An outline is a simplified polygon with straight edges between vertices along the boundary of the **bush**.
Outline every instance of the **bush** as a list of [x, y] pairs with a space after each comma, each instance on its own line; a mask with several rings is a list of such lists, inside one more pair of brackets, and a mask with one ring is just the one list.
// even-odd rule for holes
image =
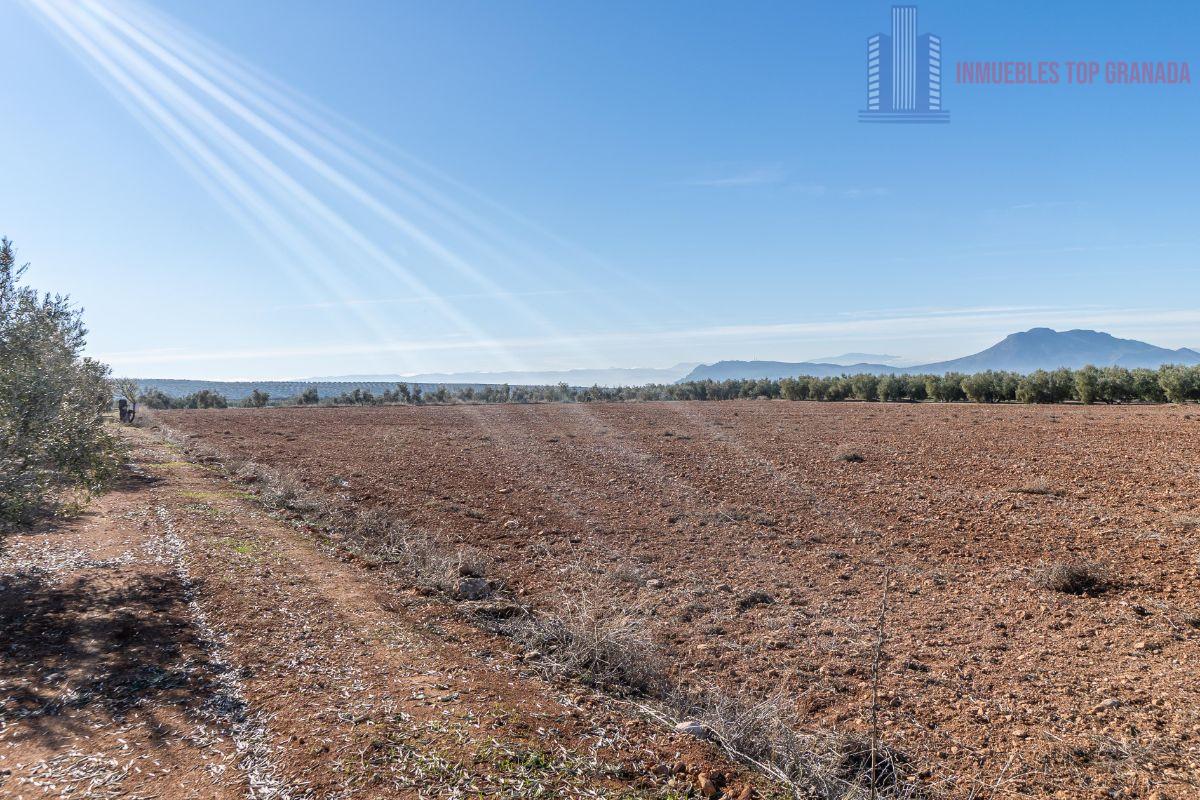
[[151, 389], [139, 395], [139, 403], [151, 409], [160, 410], [169, 409], [173, 407], [174, 403], [173, 399], [159, 389]]
[[1038, 370], [1022, 377], [1018, 380], [1013, 397], [1017, 402], [1028, 403], [1059, 403], [1071, 398], [1075, 391], [1075, 374], [1069, 369], [1059, 369], [1052, 372]]
[[11, 241], [0, 238], [0, 530], [26, 523], [69, 490], [97, 491], [115, 476], [120, 462], [120, 449], [114, 437], [104, 429], [102, 415], [112, 402], [106, 366], [81, 355], [87, 338], [80, 311], [72, 307], [65, 296], [41, 295], [19, 283], [28, 265], [17, 267]]
[[1084, 404], [1092, 404], [1096, 402], [1100, 395], [1101, 373], [1096, 367], [1089, 365], [1075, 372], [1076, 397]]
[[905, 390], [905, 385], [903, 381], [889, 375], [885, 375], [879, 378], [876, 388], [878, 399], [885, 402], [898, 402], [904, 398]]
[[1159, 381], [1158, 372], [1150, 369], [1141, 368], [1130, 371], [1130, 377], [1134, 398], [1143, 402], [1160, 403], [1166, 402], [1166, 395]]
[[960, 384], [963, 392], [970, 401], [978, 403], [992, 403], [1015, 400], [1020, 384], [1019, 376], [1012, 373], [987, 370], [983, 372], [975, 373], [962, 378]]
[[1198, 390], [1200, 390], [1200, 371], [1196, 368], [1190, 368], [1178, 366], [1165, 366], [1159, 369], [1158, 377], [1159, 383], [1167, 399], [1172, 403], [1184, 403], [1192, 399], [1197, 399]]
[[319, 403], [320, 399], [318, 391], [315, 387], [310, 386], [306, 388], [297, 396], [296, 401], [297, 405], [315, 405]]
[[203, 389], [194, 393], [181, 398], [173, 403], [174, 408], [193, 409], [223, 409], [228, 407], [228, 399], [223, 395], [208, 389]]
[[270, 399], [270, 395], [257, 388], [252, 390], [251, 394], [242, 401], [241, 406], [248, 408], [261, 408], [266, 406]]
[[965, 400], [966, 396], [962, 386], [964, 376], [958, 373], [948, 373], [942, 376], [932, 375], [926, 377], [926, 391], [929, 398], [939, 402], [953, 402]]
[[856, 399], [864, 401], [874, 401], [879, 399], [879, 378], [871, 374], [860, 374], [853, 376], [850, 380], [851, 394]]
[[1045, 589], [1074, 595], [1099, 594], [1108, 589], [1111, 583], [1103, 567], [1091, 562], [1075, 562], [1063, 563], [1059, 562], [1041, 568], [1037, 576], [1037, 583]]

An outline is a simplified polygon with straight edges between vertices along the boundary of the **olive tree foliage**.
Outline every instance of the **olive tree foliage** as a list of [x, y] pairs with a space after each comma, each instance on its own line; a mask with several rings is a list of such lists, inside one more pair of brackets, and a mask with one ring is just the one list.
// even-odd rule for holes
[[102, 416], [112, 400], [106, 366], [82, 355], [87, 335], [80, 314], [63, 295], [41, 295], [21, 282], [28, 265], [17, 266], [12, 243], [6, 238], [0, 239], [0, 530], [27, 523], [56, 504], [69, 490], [98, 491], [118, 473], [121, 452], [117, 440], [105, 429]]
[[263, 408], [270, 402], [270, 394], [256, 388], [242, 401], [241, 406], [249, 408]]

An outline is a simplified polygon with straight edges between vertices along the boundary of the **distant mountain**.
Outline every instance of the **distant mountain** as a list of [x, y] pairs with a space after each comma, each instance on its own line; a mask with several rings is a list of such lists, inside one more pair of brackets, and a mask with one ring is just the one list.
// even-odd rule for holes
[[875, 363], [840, 364], [809, 362], [794, 363], [770, 361], [723, 361], [710, 365], [701, 365], [684, 377], [682, 381], [793, 377], [798, 376], [828, 377], [844, 374], [900, 374], [961, 372], [970, 373], [988, 370], [1002, 370], [1026, 373], [1039, 369], [1076, 368], [1088, 365], [1156, 368], [1164, 364], [1200, 364], [1200, 352], [1187, 348], [1173, 350], [1134, 340], [1117, 338], [1107, 333], [1088, 330], [1055, 331], [1048, 328], [1034, 328], [1027, 331], [1011, 334], [1000, 342], [978, 353], [952, 360], [905, 367], [898, 367]]
[[836, 356], [826, 356], [814, 358], [805, 363], [833, 364], [838, 365], [849, 365], [867, 363], [885, 364], [902, 360], [900, 356], [852, 352]]
[[776, 380], [787, 377], [807, 376], [818, 377], [832, 377], [849, 374], [895, 374], [905, 371], [900, 368], [877, 364], [866, 363], [849, 365], [809, 362], [747, 361], [722, 361], [709, 365], [699, 365], [679, 382], [708, 380], [767, 379]]
[[571, 386], [630, 386], [673, 383], [699, 365], [695, 363], [680, 363], [668, 368], [622, 368], [576, 369], [553, 371], [528, 371], [441, 373], [410, 375], [366, 375], [340, 376], [311, 379], [315, 381], [354, 381], [394, 383], [399, 382], [430, 384], [502, 384], [535, 386], [565, 383]]
[[953, 371], [968, 373], [986, 370], [1005, 370], [1025, 373], [1039, 369], [1078, 368], [1088, 365], [1156, 368], [1164, 364], [1200, 364], [1200, 352], [1184, 348], [1173, 350], [1130, 339], [1120, 339], [1107, 333], [1089, 330], [1073, 330], [1058, 332], [1048, 328], [1034, 328], [1027, 331], [1011, 334], [1000, 342], [976, 354], [956, 359], [910, 368], [915, 372], [943, 373]]

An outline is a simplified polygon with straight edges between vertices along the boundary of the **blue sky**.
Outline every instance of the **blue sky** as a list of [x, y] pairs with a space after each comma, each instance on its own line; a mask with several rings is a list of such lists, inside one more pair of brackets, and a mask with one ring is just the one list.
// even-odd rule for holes
[[[665, 365], [728, 358], [802, 359], [852, 350], [931, 360], [974, 352], [1009, 332], [1037, 325], [1096, 328], [1169, 346], [1200, 346], [1196, 132], [1200, 118], [1196, 86], [963, 86], [951, 82], [959, 60], [1174, 60], [1200, 70], [1200, 6], [1172, 2], [1110, 7], [1095, 3], [921, 2], [920, 27], [943, 37], [950, 125], [862, 125], [865, 37], [888, 28], [890, 3], [480, 2], [161, 0], [151, 3], [10, 0], [0, 5], [7, 120], [0, 128], [0, 230], [15, 239], [36, 286], [70, 293], [86, 310], [93, 352], [121, 374], [161, 377], [275, 378], [362, 373]], [[103, 60], [124, 70], [142, 97], [104, 71]], [[145, 102], [167, 108], [178, 128], [164, 127]], [[216, 84], [237, 106], [202, 90]]]

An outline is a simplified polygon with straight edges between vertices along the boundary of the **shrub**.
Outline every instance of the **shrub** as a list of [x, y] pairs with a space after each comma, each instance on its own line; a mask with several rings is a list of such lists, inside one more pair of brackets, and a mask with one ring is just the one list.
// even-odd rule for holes
[[1200, 375], [1197, 369], [1178, 366], [1165, 366], [1159, 369], [1158, 377], [1159, 383], [1167, 399], [1172, 403], [1184, 403], [1191, 399], [1196, 399], [1197, 390], [1200, 389], [1200, 383], [1197, 379]]
[[65, 492], [74, 489], [96, 491], [116, 475], [121, 451], [115, 438], [104, 429], [102, 415], [113, 400], [107, 380], [108, 367], [81, 355], [87, 339], [80, 311], [72, 307], [67, 297], [43, 295], [19, 283], [28, 265], [17, 267], [11, 241], [0, 238], [0, 530], [26, 523]]
[[932, 375], [926, 376], [926, 393], [932, 399], [939, 402], [953, 402], [965, 400], [966, 396], [962, 386], [964, 376], [958, 373], [948, 373], [942, 376]]
[[904, 399], [906, 387], [904, 381], [893, 376], [885, 375], [878, 380], [877, 387], [878, 399], [887, 402], [897, 402]]
[[879, 378], [871, 374], [860, 374], [852, 376], [849, 380], [850, 386], [852, 396], [856, 399], [866, 401], [874, 401], [879, 399]]
[[173, 407], [175, 403], [171, 397], [158, 389], [151, 389], [139, 395], [139, 403], [151, 409], [160, 410], [169, 409]]
[[223, 409], [228, 407], [228, 399], [223, 395], [208, 389], [203, 389], [192, 394], [186, 396], [173, 403], [174, 407], [188, 409]]
[[1075, 372], [1075, 382], [1076, 396], [1083, 404], [1092, 404], [1096, 402], [1100, 394], [1100, 385], [1101, 375], [1099, 370], [1094, 366], [1088, 365]]
[[1038, 584], [1047, 589], [1072, 595], [1098, 594], [1110, 587], [1111, 583], [1104, 569], [1099, 565], [1092, 562], [1078, 561], [1076, 562], [1059, 562], [1040, 568], [1037, 577]]
[[1135, 399], [1145, 402], [1158, 403], [1165, 402], [1167, 398], [1159, 379], [1158, 372], [1154, 370], [1143, 368], [1130, 371], [1130, 381]]
[[261, 408], [266, 406], [270, 399], [270, 395], [257, 388], [252, 390], [251, 394], [242, 401], [241, 406], [249, 408]]
[[319, 403], [320, 399], [318, 391], [315, 387], [310, 386], [305, 388], [296, 398], [297, 405], [314, 405]]
[[1010, 373], [992, 371], [990, 370], [973, 374], [961, 379], [960, 384], [963, 392], [970, 401], [978, 403], [994, 403], [1014, 399], [1019, 387], [1019, 382], [1016, 376]]
[[780, 381], [780, 395], [785, 399], [794, 401], [808, 399], [808, 395], [809, 383], [803, 379], [789, 378], [785, 378]]

